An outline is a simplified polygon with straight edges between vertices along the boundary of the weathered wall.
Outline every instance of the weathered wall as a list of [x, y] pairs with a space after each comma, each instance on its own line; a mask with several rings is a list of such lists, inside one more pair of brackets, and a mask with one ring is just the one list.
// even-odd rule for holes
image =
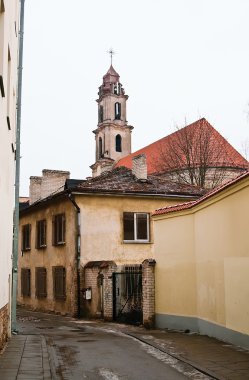
[[[75, 220], [76, 216], [74, 207], [70, 201], [64, 198], [61, 201], [53, 202], [50, 207], [37, 209], [33, 212], [26, 215], [21, 216], [20, 221], [19, 258], [18, 298], [18, 302], [35, 309], [54, 311], [62, 313], [75, 314], [77, 298], [76, 291], [76, 268], [75, 259], [76, 255], [75, 248]], [[64, 266], [66, 269], [66, 301], [59, 301], [54, 299], [53, 290], [52, 266]], [[64, 245], [56, 246], [52, 246], [52, 221], [53, 215], [65, 213], [66, 225], [66, 237]], [[36, 298], [35, 293], [35, 267], [47, 267], [47, 297], [43, 299]], [[47, 219], [47, 248], [35, 249], [36, 222], [43, 219]], [[21, 268], [31, 268], [31, 297], [22, 297], [21, 292]], [[23, 252], [21, 255], [22, 226], [31, 222], [31, 250]]]
[[244, 338], [249, 335], [249, 326], [248, 322], [249, 308], [248, 304], [249, 288], [248, 278], [249, 268], [249, 238], [248, 234], [249, 196], [249, 182], [247, 178], [204, 202], [194, 209], [176, 213], [154, 217], [155, 239], [156, 279], [156, 306], [157, 324], [162, 327], [188, 328], [242, 345], [249, 345], [249, 341]]
[[81, 248], [81, 265], [83, 266], [88, 262], [94, 260], [108, 260], [113, 261], [118, 265], [123, 265], [127, 263], [132, 264], [141, 264], [145, 258], [153, 258], [154, 252], [153, 244], [154, 238], [153, 226], [150, 222], [150, 243], [125, 243], [123, 240], [123, 212], [147, 212], [151, 213], [157, 208], [167, 204], [174, 204], [182, 201], [179, 199], [161, 199], [141, 197], [103, 196], [86, 196], [82, 195], [75, 198], [77, 203], [80, 207], [81, 211], [81, 237], [82, 241]]
[[[15, 174], [15, 154], [16, 116], [16, 101], [18, 42], [19, 16], [19, 0], [0, 0], [0, 96], [0, 171], [1, 175], [0, 182], [0, 208], [1, 212], [0, 223], [0, 310], [6, 310], [6, 305], [10, 303], [11, 283], [11, 265], [13, 226], [14, 192]], [[6, 337], [6, 324], [4, 330], [0, 327], [0, 345]], [[1, 311], [1, 318], [4, 316]], [[9, 319], [8, 321], [8, 329], [9, 327]]]
[[0, 309], [0, 351], [1, 351], [5, 344], [8, 338], [9, 334], [9, 308], [10, 306], [8, 304], [6, 305]]

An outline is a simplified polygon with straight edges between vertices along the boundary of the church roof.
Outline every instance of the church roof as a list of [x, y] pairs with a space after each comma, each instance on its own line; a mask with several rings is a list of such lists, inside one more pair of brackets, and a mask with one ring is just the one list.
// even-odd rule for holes
[[249, 171], [246, 171], [246, 172], [237, 177], [230, 181], [216, 188], [204, 195], [198, 199], [193, 201], [183, 203], [170, 206], [166, 206], [158, 209], [152, 214], [154, 215], [161, 215], [179, 211], [182, 211], [187, 209], [191, 209], [201, 203], [211, 198], [217, 194], [230, 187], [238, 183], [246, 178], [249, 178]]
[[[172, 170], [172, 162], [169, 162], [170, 152], [173, 143], [182, 140], [186, 134], [196, 135], [201, 128], [210, 136], [210, 150], [211, 154], [209, 158], [208, 166], [218, 167], [241, 168], [248, 168], [248, 161], [234, 148], [228, 142], [205, 118], [203, 118], [191, 124], [135, 152], [129, 155], [124, 157], [117, 162], [115, 166], [116, 167], [124, 166], [128, 168], [132, 168], [132, 158], [140, 154], [145, 154], [147, 159], [148, 171], [149, 174], [157, 173], [169, 170]], [[184, 160], [187, 161], [180, 150], [176, 153], [179, 155], [181, 164], [175, 168], [184, 167]], [[198, 165], [200, 160], [200, 156], [195, 158], [195, 164]], [[216, 154], [220, 151], [219, 155]]]
[[112, 65], [111, 65], [107, 72], [103, 77], [103, 83], [115, 83], [119, 81], [119, 77], [120, 77], [118, 73], [115, 70]]

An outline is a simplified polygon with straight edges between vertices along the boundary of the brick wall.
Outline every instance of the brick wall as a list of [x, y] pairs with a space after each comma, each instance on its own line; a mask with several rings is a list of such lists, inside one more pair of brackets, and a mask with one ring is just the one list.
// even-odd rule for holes
[[9, 315], [8, 309], [8, 305], [5, 305], [4, 307], [0, 309], [0, 351], [1, 351], [5, 344], [7, 340], [8, 336]]
[[156, 263], [154, 259], [147, 259], [142, 263], [143, 293], [143, 325], [148, 328], [152, 328], [154, 326], [155, 320], [155, 277], [154, 272]]
[[117, 269], [116, 263], [112, 263], [114, 264], [108, 266], [104, 271], [103, 269], [104, 281], [103, 283], [104, 287], [104, 319], [109, 321], [113, 320], [113, 280], [112, 275]]
[[62, 191], [64, 187], [66, 179], [70, 178], [70, 172], [66, 171], [44, 169], [42, 172], [42, 177], [32, 176], [30, 178], [30, 189], [29, 187], [30, 195], [30, 205], [38, 200], [45, 198], [51, 194], [57, 191]]
[[135, 176], [137, 179], [146, 180], [147, 180], [147, 164], [146, 157], [143, 153], [139, 155], [132, 158], [132, 172]]
[[97, 318], [103, 317], [106, 320], [113, 320], [113, 285], [112, 274], [117, 268], [115, 263], [111, 262], [96, 262], [95, 264], [93, 261], [90, 267], [86, 266], [82, 271], [81, 278], [81, 289], [91, 288], [92, 294], [91, 300], [87, 300], [83, 298], [83, 293], [81, 300], [81, 313], [83, 316]]

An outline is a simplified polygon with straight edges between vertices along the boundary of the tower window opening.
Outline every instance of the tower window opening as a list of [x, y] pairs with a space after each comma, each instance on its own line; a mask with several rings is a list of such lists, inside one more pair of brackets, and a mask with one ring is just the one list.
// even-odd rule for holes
[[102, 123], [103, 121], [103, 107], [101, 104], [99, 107], [99, 123]]
[[121, 118], [121, 104], [117, 102], [115, 104], [115, 118], [116, 120], [120, 120]]
[[122, 138], [119, 134], [117, 135], [116, 136], [116, 152], [122, 152]]
[[120, 95], [120, 89], [121, 87], [120, 83], [116, 83], [115, 85], [114, 83], [114, 91], [113, 91], [115, 95]]
[[103, 138], [99, 137], [99, 158], [102, 158], [103, 154], [103, 146], [102, 139]]

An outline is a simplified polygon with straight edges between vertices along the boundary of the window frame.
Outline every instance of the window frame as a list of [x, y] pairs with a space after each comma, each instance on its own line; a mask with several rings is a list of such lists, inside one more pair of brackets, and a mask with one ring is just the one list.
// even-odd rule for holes
[[[123, 242], [128, 243], [146, 243], [150, 242], [150, 213], [146, 212], [123, 212]], [[138, 236], [138, 230], [137, 219], [137, 215], [146, 215], [147, 219], [147, 230], [146, 228], [147, 239], [139, 239]], [[134, 239], [125, 239], [125, 214], [133, 214], [133, 225]]]
[[120, 102], [116, 102], [114, 105], [114, 110], [115, 120], [121, 120], [121, 104]]
[[[43, 249], [47, 247], [47, 223], [46, 219], [42, 219], [36, 222], [36, 249]], [[42, 241], [43, 239], [43, 243]]]
[[31, 297], [31, 272], [30, 268], [21, 268], [21, 293], [22, 297]]
[[[55, 266], [52, 268], [53, 276], [53, 296], [56, 301], [65, 301], [66, 299], [66, 268], [62, 266]], [[62, 292], [57, 292], [58, 288], [58, 282], [55, 281], [59, 281], [62, 279], [63, 282], [59, 286], [61, 285]]]
[[119, 134], [117, 134], [115, 138], [115, 148], [116, 152], [122, 152], [122, 136]]
[[32, 224], [28, 223], [22, 226], [22, 252], [29, 251], [31, 250], [31, 225]]
[[[61, 246], [66, 244], [66, 222], [65, 213], [60, 213], [53, 216], [52, 225], [52, 245], [55, 246]], [[58, 221], [61, 217], [61, 229], [62, 239], [60, 239], [60, 222]]]
[[36, 298], [46, 298], [47, 296], [47, 269], [44, 267], [36, 267], [35, 270], [35, 286], [36, 286], [35, 290]]

